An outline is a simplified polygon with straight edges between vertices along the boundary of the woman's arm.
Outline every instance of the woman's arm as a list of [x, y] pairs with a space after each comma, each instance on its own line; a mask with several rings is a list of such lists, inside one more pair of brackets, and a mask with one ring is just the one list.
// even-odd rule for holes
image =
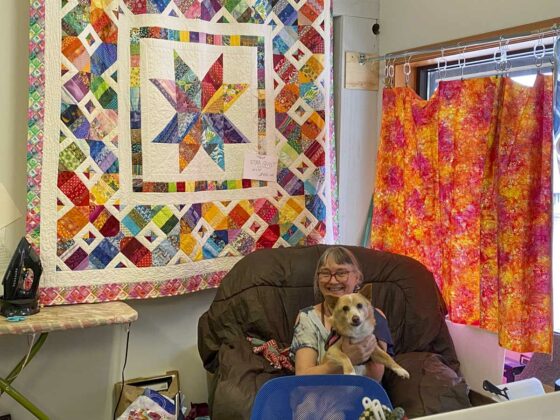
[[315, 374], [321, 374], [342, 373], [342, 368], [332, 362], [322, 363], [317, 363], [318, 355], [318, 348], [325, 344], [319, 339], [319, 335], [315, 326], [306, 313], [300, 313], [296, 321], [291, 348], [294, 355], [295, 369], [296, 375]]
[[316, 362], [317, 358], [317, 351], [311, 348], [299, 348], [295, 354], [295, 371], [296, 375], [325, 374], [339, 374], [343, 373], [342, 367], [334, 363], [327, 361], [318, 365]]

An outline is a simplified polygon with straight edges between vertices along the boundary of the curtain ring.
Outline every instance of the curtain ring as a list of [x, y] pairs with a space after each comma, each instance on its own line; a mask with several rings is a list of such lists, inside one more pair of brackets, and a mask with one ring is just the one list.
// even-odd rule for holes
[[394, 87], [394, 81], [395, 71], [394, 64], [396, 60], [396, 58], [392, 58], [394, 59], [390, 60], [389, 68], [388, 70], [390, 87]]
[[[504, 75], [511, 68], [512, 64], [508, 60], [507, 54], [509, 39], [504, 40], [503, 36], [500, 36], [499, 46], [497, 51], [494, 52], [494, 56], [495, 68], [498, 73], [500, 73], [500, 76]], [[499, 54], [499, 60], [498, 57], [498, 52]]]
[[446, 77], [447, 69], [447, 60], [444, 55], [445, 50], [442, 46], [441, 51], [441, 56], [437, 58], [436, 63], [437, 61], [437, 79], [441, 80], [445, 78]]
[[466, 47], [463, 47], [463, 49], [458, 59], [458, 66], [461, 70], [461, 80], [465, 79], [464, 78], [464, 70], [466, 66], [466, 59], [465, 55]]
[[506, 39], [503, 51], [503, 60], [504, 64], [503, 65], [504, 70], [504, 74], [507, 78], [510, 69], [512, 66], [511, 62], [508, 58], [508, 49], [509, 39]]
[[535, 65], [538, 69], [538, 73], [540, 73], [540, 68], [542, 67], [544, 58], [546, 53], [546, 48], [544, 44], [543, 39], [544, 34], [541, 32], [538, 40], [536, 44], [534, 45], [533, 50], [533, 55], [535, 59]]
[[409, 55], [404, 65], [403, 70], [405, 77], [405, 86], [408, 86], [409, 80], [410, 80], [411, 68], [410, 62], [411, 58], [412, 55]]
[[386, 89], [388, 87], [389, 77], [389, 65], [387, 57], [387, 55], [385, 55], [384, 58], [384, 85]]

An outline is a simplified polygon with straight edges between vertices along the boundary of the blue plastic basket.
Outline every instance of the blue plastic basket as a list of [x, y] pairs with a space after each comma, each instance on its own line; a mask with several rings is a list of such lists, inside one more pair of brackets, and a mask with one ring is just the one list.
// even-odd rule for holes
[[252, 408], [251, 420], [357, 420], [364, 409], [362, 403], [363, 398], [377, 399], [384, 405], [392, 409], [391, 403], [383, 387], [377, 382], [367, 377], [356, 375], [301, 375], [299, 376], [286, 376], [272, 379], [265, 383], [258, 392]]

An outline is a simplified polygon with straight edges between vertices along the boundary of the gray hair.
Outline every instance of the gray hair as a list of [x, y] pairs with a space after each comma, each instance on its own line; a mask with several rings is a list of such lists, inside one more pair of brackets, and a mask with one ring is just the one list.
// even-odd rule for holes
[[363, 281], [363, 274], [359, 264], [354, 254], [346, 248], [341, 246], [332, 246], [325, 250], [319, 259], [315, 270], [313, 288], [314, 286], [314, 294], [316, 301], [320, 302], [324, 300], [324, 298], [319, 288], [318, 273], [319, 271], [329, 260], [338, 265], [349, 265], [354, 266], [357, 273], [358, 273], [359, 279], [358, 285], [361, 285]]

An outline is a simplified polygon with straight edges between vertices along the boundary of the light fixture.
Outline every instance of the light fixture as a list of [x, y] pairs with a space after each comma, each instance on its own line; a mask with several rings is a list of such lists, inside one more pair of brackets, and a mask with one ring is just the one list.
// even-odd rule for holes
[[6, 227], [18, 219], [22, 216], [4, 185], [0, 181], [0, 279], [2, 278], [9, 262], [12, 253], [7, 249], [6, 242]]
[[4, 228], [18, 219], [22, 216], [4, 185], [0, 181], [0, 229]]

